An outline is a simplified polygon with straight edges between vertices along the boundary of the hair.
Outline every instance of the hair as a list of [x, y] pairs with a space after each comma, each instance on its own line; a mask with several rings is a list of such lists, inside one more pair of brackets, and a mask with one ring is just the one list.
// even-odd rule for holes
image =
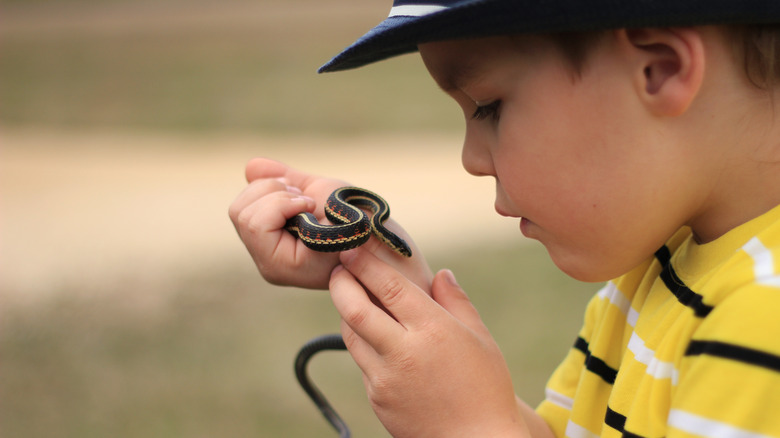
[[[780, 24], [764, 24], [760, 25], [738, 25], [726, 27], [727, 37], [733, 42], [735, 56], [743, 65], [746, 76], [753, 85], [759, 89], [769, 91], [780, 85]], [[593, 31], [591, 32], [572, 32], [549, 34], [550, 40], [557, 46], [576, 75], [580, 76], [587, 64], [588, 56], [593, 49], [609, 31]]]
[[746, 76], [755, 87], [764, 90], [771, 90], [780, 84], [780, 24], [748, 26], [735, 26], [730, 28], [730, 32], [734, 37], [736, 54], [743, 64]]
[[547, 36], [561, 53], [575, 75], [579, 78], [586, 66], [588, 58], [592, 50], [608, 33], [608, 31], [565, 32], [548, 34]]

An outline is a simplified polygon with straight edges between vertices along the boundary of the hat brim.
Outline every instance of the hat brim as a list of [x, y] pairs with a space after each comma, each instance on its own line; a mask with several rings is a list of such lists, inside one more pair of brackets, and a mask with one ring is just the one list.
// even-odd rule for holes
[[617, 2], [613, 0], [568, 0], [550, 1], [492, 0], [473, 0], [460, 2], [446, 9], [423, 16], [394, 16], [386, 19], [320, 68], [320, 73], [351, 69], [399, 55], [416, 51], [419, 43], [457, 39], [483, 37], [510, 34], [568, 32], [656, 26], [688, 26], [710, 24], [780, 23], [780, 0], [694, 0], [690, 1], [670, 0], [640, 0]]

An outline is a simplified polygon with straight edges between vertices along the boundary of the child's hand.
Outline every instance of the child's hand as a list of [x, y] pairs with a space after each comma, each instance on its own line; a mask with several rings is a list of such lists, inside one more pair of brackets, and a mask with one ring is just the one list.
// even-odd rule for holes
[[329, 282], [333, 301], [342, 318], [342, 334], [350, 353], [363, 372], [364, 382], [372, 407], [388, 431], [395, 437], [425, 437], [528, 436], [528, 431], [521, 417], [521, 409], [515, 397], [510, 375], [502, 355], [474, 307], [448, 270], [439, 272], [432, 281], [432, 298], [394, 269], [362, 248], [341, 254], [342, 266], [335, 269]]
[[[344, 181], [316, 176], [296, 170], [276, 161], [265, 159], [254, 159], [246, 167], [246, 177], [249, 184], [234, 201], [229, 210], [230, 217], [244, 243], [263, 277], [270, 283], [311, 288], [326, 288], [332, 270], [339, 263], [338, 254], [316, 252], [306, 247], [284, 228], [287, 220], [302, 212], [312, 212], [321, 222], [325, 223], [323, 206], [328, 197], [335, 189], [348, 185]], [[414, 255], [410, 260], [397, 254], [374, 238], [363, 246], [401, 271], [419, 285], [428, 290], [433, 274], [407, 234], [390, 219], [384, 224], [410, 244]]]

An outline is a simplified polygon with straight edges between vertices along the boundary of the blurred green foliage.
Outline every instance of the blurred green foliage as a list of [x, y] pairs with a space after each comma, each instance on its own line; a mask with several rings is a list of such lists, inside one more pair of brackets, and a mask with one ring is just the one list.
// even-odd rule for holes
[[[4, 127], [232, 132], [335, 135], [371, 132], [461, 129], [461, 113], [432, 83], [417, 56], [407, 56], [347, 73], [316, 75], [316, 68], [384, 16], [389, 6], [386, 1], [348, 0], [272, 0], [215, 2], [211, 0], [6, 0], [0, 30], [0, 123]], [[31, 306], [0, 306], [0, 434], [3, 438], [70, 437], [262, 437], [335, 436], [295, 381], [291, 365], [297, 349], [311, 337], [338, 330], [338, 320], [326, 293], [272, 287], [263, 282], [252, 267], [216, 266], [213, 271], [192, 274], [161, 296], [151, 296], [143, 284], [131, 281], [118, 283], [110, 290], [90, 291], [74, 283], [52, 292], [53, 300]], [[510, 248], [466, 248], [451, 257], [432, 260], [433, 266], [453, 269], [498, 341], [513, 371], [517, 392], [533, 405], [542, 399], [545, 380], [574, 340], [584, 305], [596, 287], [569, 280], [554, 267], [538, 244]], [[365, 399], [359, 372], [345, 353], [327, 353], [312, 360], [312, 376], [359, 437], [386, 436]]]
[[[265, 284], [253, 270], [234, 269], [195, 276], [181, 283], [170, 297], [153, 305], [144, 304], [142, 293], [130, 283], [107, 294], [81, 291], [59, 294], [59, 299], [34, 309], [4, 307], [0, 321], [0, 394], [0, 435], [6, 438], [67, 437], [256, 437], [336, 436], [296, 383], [291, 366], [298, 348], [311, 337], [338, 331], [338, 318], [325, 292], [278, 288]], [[512, 370], [518, 394], [533, 405], [542, 399], [544, 383], [573, 342], [582, 320], [582, 310], [596, 286], [575, 282], [559, 273], [540, 246], [529, 245], [506, 249], [471, 249], [458, 256], [433, 260], [434, 267], [451, 267], [500, 344]], [[359, 372], [346, 353], [332, 352], [315, 356], [310, 365], [311, 376], [345, 419], [356, 437], [387, 436], [367, 404]]]
[[317, 68], [364, 32], [387, 11], [384, 2], [361, 2], [357, 11], [342, 18], [339, 7], [355, 7], [357, 2], [333, 1], [333, 16], [328, 16], [328, 3], [299, 0], [284, 2], [264, 0], [253, 2], [236, 0], [220, 3], [209, 1], [184, 2], [172, 0], [158, 2], [41, 0], [34, 2], [13, 2], [5, 7], [0, 64], [0, 123], [9, 126], [45, 126], [83, 128], [255, 132], [279, 134], [301, 133], [338, 134], [373, 131], [458, 129], [461, 120], [455, 105], [434, 86], [418, 56], [407, 56], [360, 70], [335, 74], [317, 75]]

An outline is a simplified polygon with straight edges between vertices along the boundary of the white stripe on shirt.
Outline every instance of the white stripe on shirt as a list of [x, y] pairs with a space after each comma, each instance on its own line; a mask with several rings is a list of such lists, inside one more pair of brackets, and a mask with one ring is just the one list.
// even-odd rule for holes
[[565, 433], [565, 436], [569, 438], [599, 438], [599, 435], [591, 432], [587, 429], [569, 420]]
[[[655, 356], [655, 352], [647, 347], [642, 339], [633, 331], [627, 348], [634, 354], [635, 359], [646, 366], [646, 373], [657, 379], [661, 379], [670, 378], [674, 386], [678, 383], [679, 373], [675, 368], [673, 363], [659, 360]], [[601, 298], [609, 300], [609, 302], [617, 307], [627, 318], [627, 323], [634, 327], [638, 318], [638, 313], [631, 306], [630, 302], [626, 296], [618, 289], [614, 283], [610, 282], [597, 293]]]
[[646, 366], [646, 373], [657, 379], [663, 379], [670, 378], [673, 385], [677, 384], [679, 377], [679, 373], [675, 368], [673, 363], [659, 360], [654, 356], [655, 352], [647, 347], [642, 339], [634, 332], [631, 337], [628, 344], [628, 348], [634, 355], [635, 359]]
[[545, 392], [546, 396], [546, 400], [558, 406], [570, 411], [573, 406], [573, 399], [549, 388], [546, 388]]
[[743, 249], [754, 260], [754, 275], [757, 283], [767, 285], [774, 287], [780, 287], [780, 275], [775, 271], [773, 253], [756, 237], [754, 237], [744, 245]]
[[621, 311], [627, 318], [627, 323], [633, 327], [634, 327], [638, 318], [638, 313], [631, 306], [630, 300], [618, 289], [614, 283], [608, 282], [597, 294], [603, 299], [607, 299]]
[[707, 437], [716, 438], [769, 438], [769, 436], [760, 434], [735, 427], [731, 425], [692, 414], [683, 411], [671, 409], [667, 421], [670, 426], [691, 434]]

